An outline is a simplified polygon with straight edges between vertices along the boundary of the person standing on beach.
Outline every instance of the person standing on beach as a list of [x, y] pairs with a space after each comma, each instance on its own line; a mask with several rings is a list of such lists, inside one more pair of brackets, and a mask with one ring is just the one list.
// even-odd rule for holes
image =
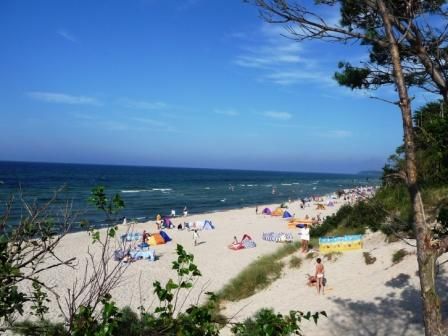
[[317, 258], [316, 262], [317, 262], [315, 270], [316, 285], [318, 294], [320, 294], [320, 290], [322, 289], [322, 294], [324, 294], [324, 274], [325, 276], [324, 266], [322, 263], [321, 258]]
[[258, 214], [258, 205], [257, 205], [255, 210], [256, 214], [257, 216]]
[[301, 245], [302, 249], [301, 249], [303, 253], [307, 253], [308, 252], [308, 248], [310, 237], [310, 229], [309, 229], [307, 224], [305, 224], [303, 228], [301, 230]]
[[194, 229], [193, 232], [193, 236], [194, 246], [197, 246], [198, 242], [199, 236], [197, 229]]
[[188, 215], [188, 211], [186, 205], [183, 210], [183, 216], [186, 217]]

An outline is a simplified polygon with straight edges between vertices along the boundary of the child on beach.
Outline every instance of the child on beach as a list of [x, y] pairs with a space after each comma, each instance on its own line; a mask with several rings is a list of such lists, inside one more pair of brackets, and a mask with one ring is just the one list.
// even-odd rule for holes
[[324, 277], [325, 273], [324, 271], [324, 267], [322, 263], [321, 258], [317, 258], [316, 262], [317, 262], [315, 270], [315, 274], [317, 290], [318, 294], [320, 294], [320, 290], [322, 289], [322, 294], [324, 294]]
[[194, 246], [197, 246], [198, 241], [199, 237], [199, 235], [197, 229], [194, 229], [193, 232], [193, 236]]

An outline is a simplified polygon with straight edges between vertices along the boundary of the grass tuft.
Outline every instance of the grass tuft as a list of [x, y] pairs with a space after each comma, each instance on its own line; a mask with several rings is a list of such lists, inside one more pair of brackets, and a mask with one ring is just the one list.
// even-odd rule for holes
[[341, 255], [342, 257], [342, 252], [336, 251], [332, 251], [334, 252], [330, 252], [323, 255], [323, 257], [329, 261], [336, 261]]
[[393, 264], [397, 264], [401, 262], [403, 260], [405, 256], [409, 254], [405, 249], [402, 249], [395, 251], [393, 255], [392, 256], [392, 262]]
[[376, 262], [376, 257], [373, 257], [370, 252], [363, 252], [363, 255], [365, 262], [366, 265], [370, 265]]
[[296, 256], [292, 256], [289, 262], [290, 269], [291, 268], [299, 269], [301, 267], [302, 263], [303, 260], [300, 258]]
[[298, 250], [301, 245], [297, 242], [283, 246], [273, 253], [259, 258], [250, 264], [238, 275], [234, 278], [217, 294], [220, 301], [226, 300], [231, 301], [237, 301], [251, 296], [260, 290], [264, 289], [281, 276], [281, 272], [285, 264], [280, 261], [280, 260]]
[[317, 258], [318, 254], [314, 252], [311, 252], [309, 253], [304, 257], [309, 260], [316, 258]]

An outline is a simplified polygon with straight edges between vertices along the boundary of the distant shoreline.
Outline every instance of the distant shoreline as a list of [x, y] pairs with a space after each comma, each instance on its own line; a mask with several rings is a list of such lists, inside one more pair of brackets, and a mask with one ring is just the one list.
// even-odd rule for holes
[[[167, 168], [153, 168], [110, 166], [97, 166], [61, 164], [21, 163], [0, 163], [0, 198], [7, 199], [9, 195], [16, 194], [20, 188], [27, 199], [44, 201], [62, 186], [66, 186], [54, 205], [59, 208], [65, 206], [66, 201], [73, 202], [73, 210], [80, 213], [70, 231], [84, 231], [79, 226], [80, 220], [88, 220], [92, 226], [103, 227], [110, 224], [102, 213], [87, 204], [92, 188], [99, 185], [103, 185], [109, 197], [118, 192], [126, 205], [117, 218], [126, 218], [140, 222], [154, 219], [157, 214], [169, 216], [173, 208], [180, 216], [184, 207], [188, 208], [190, 214], [208, 214], [230, 210], [283, 203], [290, 199], [295, 200], [316, 195], [331, 194], [338, 190], [351, 188], [361, 185], [377, 185], [380, 180], [354, 175], [307, 173], [285, 173], [277, 172]], [[11, 226], [21, 218], [20, 205], [18, 201], [10, 217]]]

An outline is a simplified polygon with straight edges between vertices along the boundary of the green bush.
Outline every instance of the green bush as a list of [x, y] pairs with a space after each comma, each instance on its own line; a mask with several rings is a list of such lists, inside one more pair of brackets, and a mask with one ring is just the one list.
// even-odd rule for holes
[[38, 336], [42, 335], [49, 336], [68, 336], [70, 335], [62, 323], [53, 323], [47, 320], [36, 321], [32, 321], [26, 320], [27, 321], [19, 322], [15, 323], [12, 329], [14, 334], [30, 336]]
[[403, 260], [405, 256], [409, 254], [405, 249], [402, 249], [395, 251], [392, 256], [392, 262], [393, 264], [397, 264]]
[[242, 336], [286, 336], [295, 334], [298, 335], [302, 335], [300, 325], [301, 320], [304, 319], [308, 320], [312, 318], [316, 323], [320, 315], [326, 316], [325, 312], [316, 313], [312, 315], [309, 313], [305, 314], [297, 311], [292, 311], [287, 315], [275, 314], [272, 309], [262, 309], [256, 313], [254, 317], [246, 320], [242, 323], [236, 324], [232, 329], [233, 335]]
[[376, 262], [377, 259], [370, 254], [372, 253], [367, 252], [363, 252], [363, 254], [364, 260], [366, 265], [370, 265]]
[[374, 200], [364, 200], [366, 201], [361, 201], [352, 206], [350, 205], [343, 205], [336, 213], [331, 216], [327, 217], [323, 223], [311, 229], [311, 235], [320, 237], [325, 235], [336, 236], [355, 234], [361, 234], [365, 233], [365, 229], [368, 228], [373, 231], [379, 230], [385, 219], [385, 213], [379, 210], [377, 205]]

